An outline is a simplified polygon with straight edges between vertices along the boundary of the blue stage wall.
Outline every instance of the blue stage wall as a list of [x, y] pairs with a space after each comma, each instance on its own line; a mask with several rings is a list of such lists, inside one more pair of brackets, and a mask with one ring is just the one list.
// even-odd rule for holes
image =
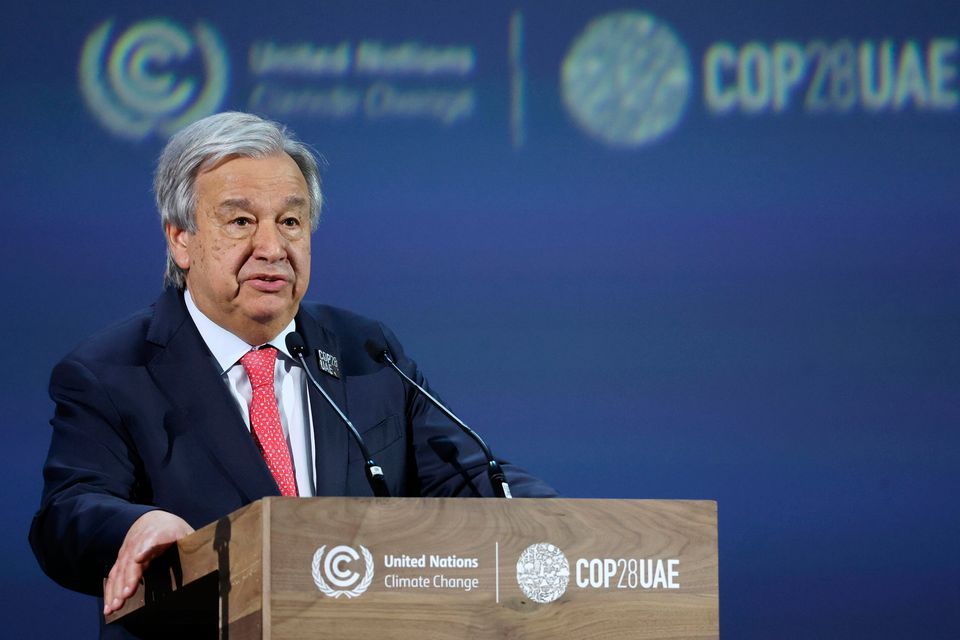
[[960, 10], [955, 3], [925, 1], [693, 2], [232, 2], [36, 3], [4, 8], [2, 76], [4, 255], [13, 269], [5, 279], [3, 402], [5, 427], [2, 548], [8, 551], [0, 597], [8, 637], [94, 637], [97, 613], [91, 599], [65, 591], [41, 575], [25, 541], [49, 436], [46, 382], [52, 365], [85, 336], [151, 302], [160, 292], [164, 244], [149, 188], [156, 156], [170, 130], [217, 109], [251, 110], [287, 123], [324, 156], [325, 211], [314, 241], [311, 298], [353, 309], [389, 323], [444, 396], [504, 457], [520, 462], [572, 497], [705, 498], [719, 501], [721, 624], [727, 638], [955, 638], [960, 636], [960, 513], [956, 498], [960, 477], [960, 162]]

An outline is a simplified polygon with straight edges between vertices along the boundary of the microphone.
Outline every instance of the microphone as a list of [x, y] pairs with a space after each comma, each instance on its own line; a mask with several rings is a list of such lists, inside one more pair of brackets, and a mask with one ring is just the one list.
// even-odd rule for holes
[[508, 499], [512, 497], [509, 485], [501, 466], [481, 437], [438, 400], [397, 366], [386, 346], [369, 339], [365, 344], [365, 348], [369, 354], [375, 361], [388, 364], [408, 383], [416, 389], [436, 407], [479, 445], [487, 461], [487, 473], [496, 496]]
[[359, 447], [365, 462], [365, 473], [368, 482], [373, 492], [375, 497], [390, 497], [383, 472], [373, 459], [361, 435], [344, 413], [316, 380], [308, 367], [304, 357], [307, 350], [304, 340], [295, 330], [287, 335], [285, 341], [288, 351], [300, 361], [309, 380], [320, 393], [326, 401], [335, 411], [352, 435]]

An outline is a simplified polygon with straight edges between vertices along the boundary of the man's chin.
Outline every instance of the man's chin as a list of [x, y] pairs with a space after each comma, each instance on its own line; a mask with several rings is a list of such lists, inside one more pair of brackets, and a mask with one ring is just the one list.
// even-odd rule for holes
[[[279, 292], [265, 292], [244, 283], [241, 287], [238, 295], [234, 302], [234, 307], [241, 317], [245, 318], [248, 325], [263, 325], [264, 330], [280, 332], [295, 316], [299, 307], [300, 296], [296, 296], [292, 284], [288, 282]], [[272, 339], [273, 334], [267, 339]]]
[[266, 309], [260, 308], [251, 310], [246, 314], [250, 321], [267, 326], [285, 325], [289, 323], [296, 314], [296, 307], [292, 307], [285, 305], [281, 308], [272, 308]]
[[240, 307], [242, 313], [251, 323], [264, 325], [271, 328], [279, 326], [281, 329], [292, 320], [298, 310], [298, 303], [292, 300], [289, 295], [267, 294], [263, 294], [252, 297], [255, 299], [244, 301]]

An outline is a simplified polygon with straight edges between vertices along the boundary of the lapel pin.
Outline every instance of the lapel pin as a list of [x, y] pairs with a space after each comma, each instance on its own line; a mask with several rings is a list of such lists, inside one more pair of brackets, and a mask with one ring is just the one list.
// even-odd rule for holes
[[335, 378], [340, 379], [340, 370], [338, 360], [334, 355], [324, 352], [323, 350], [317, 349], [317, 359], [318, 365], [321, 370]]

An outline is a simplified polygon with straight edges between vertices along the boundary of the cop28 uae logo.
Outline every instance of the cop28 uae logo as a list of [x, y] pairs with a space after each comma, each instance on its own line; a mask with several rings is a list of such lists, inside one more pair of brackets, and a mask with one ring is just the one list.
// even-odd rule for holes
[[518, 585], [523, 593], [534, 602], [541, 603], [547, 603], [555, 601], [565, 593], [569, 582], [570, 573], [569, 562], [561, 550], [552, 544], [546, 543], [539, 543], [528, 546], [521, 554], [516, 565]]
[[192, 122], [216, 111], [224, 97], [228, 83], [229, 64], [225, 48], [214, 28], [199, 20], [190, 31], [167, 19], [157, 18], [135, 23], [112, 39], [114, 20], [104, 21], [88, 35], [82, 50], [79, 69], [80, 88], [87, 106], [103, 126], [118, 136], [139, 141], [154, 132], [166, 137]]
[[360, 546], [364, 564], [364, 571], [363, 575], [345, 566], [357, 561], [360, 557], [357, 551], [348, 545], [338, 545], [327, 551], [325, 545], [315, 551], [312, 562], [312, 577], [318, 589], [326, 596], [336, 598], [343, 596], [354, 598], [364, 593], [371, 584], [374, 574], [374, 561], [371, 553], [365, 546]]

